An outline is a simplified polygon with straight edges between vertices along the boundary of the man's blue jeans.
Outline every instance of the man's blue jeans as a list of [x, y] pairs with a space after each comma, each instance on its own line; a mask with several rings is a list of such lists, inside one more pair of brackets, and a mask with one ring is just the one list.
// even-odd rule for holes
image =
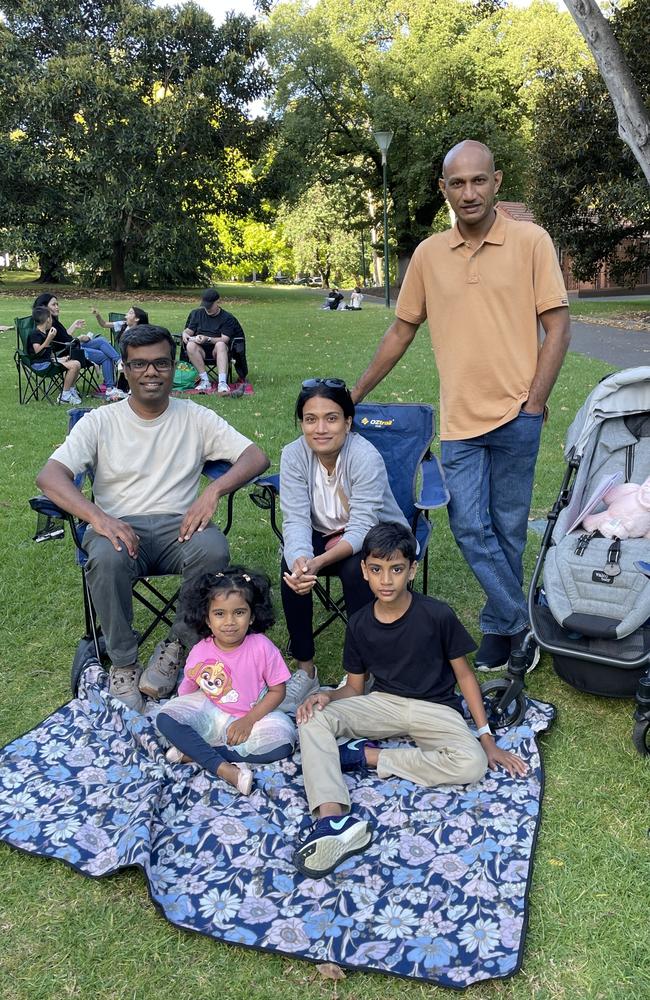
[[95, 336], [89, 341], [85, 341], [81, 342], [81, 347], [86, 358], [93, 363], [101, 366], [105, 385], [111, 388], [115, 386], [115, 376], [114, 371], [116, 362], [120, 360], [120, 354], [103, 336]]
[[521, 411], [512, 421], [476, 438], [442, 442], [441, 457], [450, 496], [448, 511], [451, 528], [458, 546], [482, 587], [487, 599], [480, 616], [480, 629], [485, 634], [515, 635], [528, 625], [527, 603], [523, 591], [523, 555], [527, 538], [527, 525], [543, 419], [543, 414], [531, 415]]

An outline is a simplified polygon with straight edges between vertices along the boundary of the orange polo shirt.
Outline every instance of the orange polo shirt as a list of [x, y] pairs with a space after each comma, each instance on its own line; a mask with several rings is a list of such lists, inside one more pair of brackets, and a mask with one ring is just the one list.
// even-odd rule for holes
[[440, 438], [447, 441], [476, 437], [512, 420], [526, 399], [535, 373], [540, 343], [538, 316], [549, 309], [568, 305], [568, 299], [553, 243], [544, 229], [532, 223], [510, 220], [497, 211], [496, 220], [479, 248], [471, 250], [457, 228], [430, 236], [417, 247], [410, 262], [396, 305], [396, 317], [416, 325], [428, 320], [432, 345], [440, 377]]

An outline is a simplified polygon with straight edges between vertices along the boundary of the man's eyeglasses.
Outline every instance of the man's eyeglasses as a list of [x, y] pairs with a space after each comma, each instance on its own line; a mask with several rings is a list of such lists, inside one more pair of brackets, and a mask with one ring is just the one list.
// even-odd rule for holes
[[151, 360], [136, 359], [129, 362], [125, 360], [124, 367], [135, 373], [143, 373], [151, 364], [155, 369], [159, 373], [169, 372], [172, 368], [174, 363], [172, 359], [162, 357]]
[[314, 388], [320, 385], [324, 385], [327, 387], [337, 389], [346, 389], [346, 384], [343, 379], [335, 378], [311, 378], [303, 381], [302, 384], [302, 389], [309, 389]]

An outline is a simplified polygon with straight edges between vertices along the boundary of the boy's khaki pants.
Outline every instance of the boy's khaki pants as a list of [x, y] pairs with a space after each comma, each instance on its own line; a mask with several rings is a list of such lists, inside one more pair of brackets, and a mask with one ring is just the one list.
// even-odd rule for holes
[[313, 717], [306, 723], [299, 726], [303, 776], [310, 811], [314, 813], [322, 803], [339, 803], [349, 812], [350, 801], [347, 787], [341, 771], [337, 739], [350, 738], [384, 739], [402, 736], [412, 739], [418, 746], [380, 750], [377, 771], [379, 778], [398, 776], [427, 787], [443, 784], [463, 784], [481, 780], [487, 768], [487, 759], [484, 751], [459, 712], [447, 706], [378, 692], [333, 701], [322, 710], [315, 708]]

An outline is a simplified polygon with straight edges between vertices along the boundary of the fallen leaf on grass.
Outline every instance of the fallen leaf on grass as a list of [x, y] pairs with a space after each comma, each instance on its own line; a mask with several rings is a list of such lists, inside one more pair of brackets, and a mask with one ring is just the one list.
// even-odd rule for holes
[[334, 963], [323, 963], [316, 966], [318, 972], [322, 978], [333, 980], [343, 980], [347, 978], [344, 972], [339, 966]]

